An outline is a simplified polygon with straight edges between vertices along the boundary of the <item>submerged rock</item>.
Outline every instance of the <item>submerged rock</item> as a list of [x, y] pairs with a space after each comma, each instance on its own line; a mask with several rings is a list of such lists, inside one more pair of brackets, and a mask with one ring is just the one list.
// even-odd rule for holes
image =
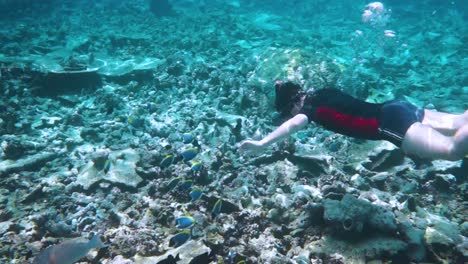
[[0, 176], [4, 174], [20, 171], [35, 170], [39, 170], [42, 166], [42, 165], [59, 157], [63, 153], [59, 152], [43, 152], [21, 159], [14, 161], [10, 160], [6, 160], [0, 163]]
[[11, 221], [7, 221], [3, 222], [0, 222], [0, 236], [4, 236], [2, 235], [4, 234], [15, 224]]
[[191, 240], [184, 244], [179, 247], [170, 250], [163, 255], [159, 256], [152, 256], [146, 257], [138, 255], [134, 256], [135, 264], [142, 264], [165, 263], [164, 260], [173, 260], [180, 259], [175, 263], [182, 264], [186, 264], [193, 263], [192, 260], [202, 255], [206, 254], [210, 254], [211, 249], [201, 242], [201, 241]]
[[168, 0], [150, 0], [149, 3], [150, 6], [149, 7], [151, 12], [157, 16], [170, 16], [174, 14], [174, 11], [171, 4], [170, 4]]
[[439, 216], [427, 213], [427, 218], [429, 226], [426, 227], [424, 234], [424, 241], [425, 243], [433, 253], [442, 257], [446, 256], [447, 254], [454, 255], [453, 253], [457, 253], [459, 255], [467, 257], [468, 253], [468, 239], [461, 234], [460, 230], [456, 224], [449, 221], [449, 220]]
[[2, 145], [4, 155], [6, 159], [10, 159], [15, 160], [23, 156], [27, 149], [21, 142], [20, 140], [13, 139], [8, 141], [3, 144]]
[[44, 96], [56, 96], [57, 94], [61, 94], [78, 93], [83, 90], [94, 90], [98, 88], [102, 83], [101, 79], [97, 72], [97, 69], [90, 69], [85, 67], [82, 69], [78, 69], [59, 71], [51, 71], [44, 74], [38, 75], [42, 77], [37, 79], [37, 87], [34, 91], [37, 95]]
[[324, 220], [334, 226], [337, 230], [361, 233], [361, 232], [374, 230], [387, 233], [391, 232], [395, 232], [397, 228], [395, 216], [392, 212], [387, 210], [384, 208], [374, 205], [367, 201], [356, 198], [352, 195], [346, 194], [341, 201], [325, 199], [323, 203], [324, 207]]
[[127, 149], [119, 151], [111, 152], [109, 156], [110, 165], [108, 169], [104, 169], [99, 170], [92, 161], [84, 166], [77, 178], [77, 184], [81, 185], [86, 190], [97, 183], [104, 180], [108, 182], [133, 188], [136, 188], [139, 183], [143, 180], [136, 172], [136, 165], [140, 158], [140, 157], [136, 151], [132, 149]]
[[[348, 260], [358, 257], [363, 258], [379, 258], [385, 256], [394, 256], [401, 252], [405, 251], [407, 249], [407, 245], [404, 241], [397, 239], [383, 236], [367, 237], [363, 237], [358, 241], [351, 242], [335, 238], [331, 236], [325, 236], [325, 237], [306, 246], [312, 253], [319, 254], [326, 254], [330, 255], [337, 254], [344, 256]], [[345, 261], [345, 263], [350, 263], [352, 262]]]

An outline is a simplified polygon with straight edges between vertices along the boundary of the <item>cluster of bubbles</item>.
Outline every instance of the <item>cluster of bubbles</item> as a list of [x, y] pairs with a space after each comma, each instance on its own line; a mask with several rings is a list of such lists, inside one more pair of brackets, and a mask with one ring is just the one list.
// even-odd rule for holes
[[[390, 19], [390, 17], [392, 10], [387, 8], [380, 2], [373, 2], [366, 5], [362, 13], [361, 17], [364, 24], [368, 24], [373, 28], [379, 31], [382, 30], [385, 37], [392, 38], [396, 37], [395, 31], [388, 29], [383, 30]], [[358, 30], [354, 33], [358, 36], [362, 35], [362, 31]]]
[[[390, 19], [391, 11], [390, 9], [386, 9], [381, 2], [373, 2], [366, 5], [361, 17], [363, 23], [368, 24], [375, 28], [381, 29], [385, 27]], [[384, 35], [391, 38], [397, 36], [393, 30], [384, 30]]]
[[382, 27], [386, 25], [390, 17], [391, 10], [387, 10], [381, 2], [373, 2], [368, 4], [367, 4], [362, 14], [362, 20], [363, 22], [371, 25], [377, 27]]
[[379, 2], [371, 2], [365, 6], [361, 16], [362, 22], [366, 25], [368, 25], [370, 30], [357, 30], [353, 33], [351, 41], [354, 48], [358, 50], [364, 46], [366, 42], [369, 43], [375, 43], [378, 47], [383, 48], [387, 45], [396, 41], [394, 40], [389, 40], [396, 37], [395, 31], [391, 30], [385, 28], [390, 20], [391, 13], [391, 9], [386, 8], [383, 3]]
[[397, 34], [395, 31], [388, 29], [391, 19], [392, 10], [380, 2], [371, 2], [362, 7], [361, 19], [363, 27], [364, 28], [355, 30], [350, 36], [350, 47], [353, 49], [354, 53], [352, 60], [354, 66], [349, 68], [350, 72], [349, 79], [345, 78], [341, 79], [342, 84], [349, 86], [353, 86], [356, 91], [363, 91], [368, 89], [366, 82], [359, 81], [366, 70], [361, 67], [372, 59], [387, 58], [393, 58], [403, 45], [400, 45], [401, 37], [397, 39]]

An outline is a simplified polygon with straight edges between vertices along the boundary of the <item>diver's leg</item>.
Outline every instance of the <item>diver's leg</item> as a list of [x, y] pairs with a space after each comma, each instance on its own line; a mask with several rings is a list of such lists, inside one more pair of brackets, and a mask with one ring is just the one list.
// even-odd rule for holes
[[463, 133], [467, 133], [467, 131], [461, 131], [456, 142], [454, 137], [445, 136], [437, 130], [430, 126], [417, 122], [416, 121], [408, 130], [405, 135], [401, 146], [404, 152], [408, 154], [415, 155], [421, 158], [453, 160], [458, 160], [463, 158], [463, 152], [459, 146], [455, 147], [456, 144], [461, 144], [460, 146], [465, 148], [465, 154], [466, 152], [466, 134], [464, 138]]
[[454, 152], [458, 155], [462, 157], [468, 157], [468, 123], [459, 129], [458, 129], [454, 136]]
[[433, 128], [446, 135], [453, 135], [461, 127], [468, 124], [468, 110], [461, 114], [451, 114], [443, 112], [439, 112], [425, 109], [424, 112], [424, 117], [421, 124], [427, 125]]

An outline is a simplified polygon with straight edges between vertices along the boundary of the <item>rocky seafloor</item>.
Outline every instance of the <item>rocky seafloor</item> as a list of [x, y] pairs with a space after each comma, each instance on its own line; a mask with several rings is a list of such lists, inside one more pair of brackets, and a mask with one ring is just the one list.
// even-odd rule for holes
[[[261, 155], [250, 156], [239, 153], [237, 144], [245, 138], [260, 138], [278, 126], [278, 118], [273, 109], [273, 83], [275, 79], [289, 79], [314, 88], [335, 86], [360, 98], [375, 102], [396, 98], [404, 98], [421, 107], [450, 112], [461, 112], [468, 109], [467, 13], [462, 0], [443, 3], [431, 0], [409, 5], [400, 1], [385, 2], [386, 14], [379, 23], [364, 23], [362, 16], [367, 2], [339, 1], [171, 1], [173, 10], [167, 17], [153, 12], [147, 1], [2, 1], [0, 24], [0, 263], [30, 263], [45, 248], [76, 237], [88, 238], [98, 233], [107, 247], [91, 251], [82, 259], [83, 263], [365, 263], [463, 263], [468, 257], [467, 185], [468, 161], [426, 161], [409, 158], [390, 143], [357, 140], [334, 134], [312, 125]], [[191, 216], [195, 223], [185, 231], [175, 224], [181, 216]], [[174, 236], [187, 231], [190, 235], [189, 240], [177, 247], [170, 243]], [[203, 193], [200, 198], [191, 195], [197, 191]]]

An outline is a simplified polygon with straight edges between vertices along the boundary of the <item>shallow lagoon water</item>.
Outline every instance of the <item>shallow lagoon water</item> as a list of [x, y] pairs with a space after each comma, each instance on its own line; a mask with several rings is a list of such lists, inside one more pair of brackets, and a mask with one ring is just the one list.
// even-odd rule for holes
[[[130, 1], [2, 0], [0, 4], [0, 242], [0, 263], [30, 263], [48, 247], [79, 237], [88, 239], [98, 233], [107, 247], [91, 251], [81, 261], [85, 263], [261, 263], [440, 263], [446, 261], [458, 263], [467, 258], [467, 239], [468, 231], [466, 201], [468, 162], [426, 161], [411, 159], [389, 143], [357, 140], [335, 134], [313, 125], [261, 155], [249, 156], [238, 153], [238, 142], [248, 138], [258, 139], [270, 132], [279, 124], [274, 109], [274, 80], [292, 80], [308, 88], [336, 87], [370, 103], [400, 98], [421, 107], [458, 114], [468, 109], [467, 56], [467, 4], [463, 1], [387, 1], [383, 3], [359, 1], [217, 1]], [[193, 220], [187, 229], [178, 228], [176, 220], [183, 217]]]

